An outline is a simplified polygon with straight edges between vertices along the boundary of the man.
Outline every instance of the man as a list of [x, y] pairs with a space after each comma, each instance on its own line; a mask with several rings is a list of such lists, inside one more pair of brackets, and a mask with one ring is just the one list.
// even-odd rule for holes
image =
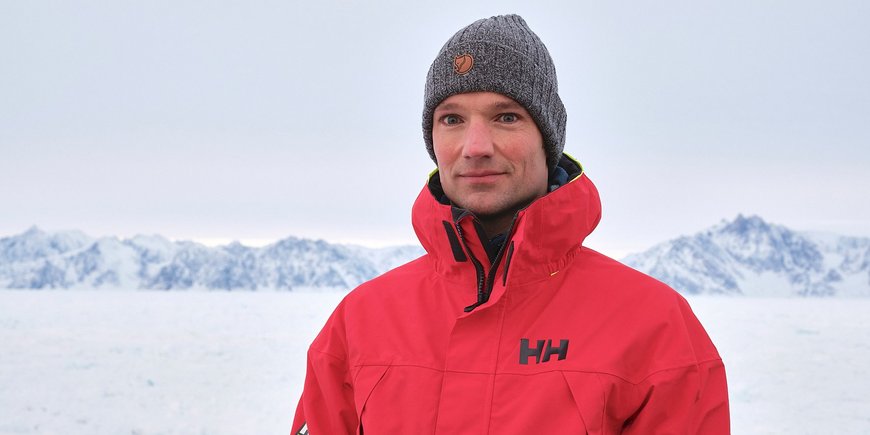
[[518, 15], [482, 19], [457, 32], [440, 51], [427, 76], [423, 117], [424, 140], [437, 168], [414, 204], [412, 222], [427, 255], [359, 286], [341, 302], [309, 349], [306, 381], [294, 423], [294, 434], [524, 434], [729, 434], [729, 414], [724, 368], [718, 353], [684, 299], [667, 286], [581, 245], [600, 220], [600, 203], [597, 191], [577, 161], [563, 154], [566, 115], [557, 91], [555, 68], [545, 47]]

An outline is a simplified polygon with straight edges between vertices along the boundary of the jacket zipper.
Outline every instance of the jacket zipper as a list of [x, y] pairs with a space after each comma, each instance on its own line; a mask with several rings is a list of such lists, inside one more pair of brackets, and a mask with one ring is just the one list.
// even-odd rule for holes
[[468, 256], [475, 268], [477, 280], [477, 302], [464, 308], [464, 312], [470, 312], [480, 305], [485, 303], [484, 289], [485, 285], [484, 269], [482, 265], [476, 257], [471, 249], [467, 245], [461, 226], [457, 221], [455, 225], [459, 238], [465, 249], [468, 253]]
[[[459, 238], [476, 270], [477, 280], [477, 302], [464, 308], [464, 312], [470, 312], [488, 301], [495, 282], [497, 269], [506, 248], [511, 242], [512, 232], [519, 212], [516, 212], [508, 230], [507, 237], [493, 260], [489, 275], [485, 276], [484, 269], [481, 263], [476, 258], [472, 250], [468, 248], [461, 226], [459, 222], [465, 215], [456, 220], [455, 225]], [[489, 243], [488, 239], [485, 241], [481, 240], [481, 243]], [[506, 265], [504, 273], [507, 274]]]

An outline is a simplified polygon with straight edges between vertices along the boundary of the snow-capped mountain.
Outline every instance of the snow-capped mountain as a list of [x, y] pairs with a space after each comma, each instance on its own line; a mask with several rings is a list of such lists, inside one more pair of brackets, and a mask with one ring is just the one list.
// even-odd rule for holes
[[217, 247], [209, 247], [189, 241], [173, 242], [161, 236], [139, 236], [122, 240], [115, 237], [93, 238], [76, 231], [48, 233], [34, 227], [24, 233], [0, 239], [0, 288], [61, 288], [178, 289], [202, 288], [231, 290], [282, 289], [313, 287], [351, 288], [387, 270], [424, 254], [422, 247], [406, 246], [375, 249], [326, 243], [321, 240], [312, 240], [289, 237], [264, 247], [254, 248], [235, 243]]
[[[0, 239], [0, 288], [30, 288], [185, 289], [198, 288], [232, 290], [285, 289], [312, 287], [347, 289], [423, 254], [420, 246], [371, 248], [290, 237], [259, 249], [235, 243], [214, 248], [187, 241], [173, 242], [161, 236], [139, 236], [122, 240], [115, 237], [93, 238], [76, 231], [48, 233], [34, 227], [23, 233]], [[642, 253], [629, 255], [622, 262], [664, 281], [683, 294], [718, 294], [760, 296], [870, 296], [870, 239], [793, 231], [780, 225], [771, 224], [756, 216], [739, 216], [731, 221], [724, 221], [702, 232], [662, 243]]]
[[622, 262], [657, 278], [685, 294], [718, 294], [764, 296], [870, 296], [870, 238], [838, 236], [793, 231], [783, 226], [769, 223], [757, 216], [745, 217], [739, 214], [733, 221], [726, 221], [694, 235], [682, 237], [662, 243], [642, 253], [627, 256]]

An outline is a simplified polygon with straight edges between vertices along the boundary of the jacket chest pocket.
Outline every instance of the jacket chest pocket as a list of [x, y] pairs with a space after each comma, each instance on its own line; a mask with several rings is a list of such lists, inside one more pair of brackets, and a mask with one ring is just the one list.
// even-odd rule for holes
[[[490, 434], [508, 435], [543, 434], [586, 434], [595, 433], [586, 425], [589, 419], [583, 411], [585, 407], [577, 400], [567, 379], [560, 370], [535, 374], [497, 374], [491, 410]], [[581, 381], [576, 387], [584, 387]]]
[[443, 375], [440, 371], [421, 367], [405, 366], [362, 366], [356, 376], [354, 382], [354, 398], [359, 424], [357, 434], [374, 435], [419, 434], [433, 433], [438, 406], [438, 401]]
[[593, 434], [610, 435], [622, 433], [624, 423], [634, 413], [637, 396], [632, 385], [626, 382], [604, 374], [583, 372], [562, 372], [575, 404], [587, 428], [587, 434]]
[[358, 423], [356, 435], [363, 435], [363, 418], [368, 400], [375, 388], [387, 372], [388, 366], [361, 366], [353, 381], [355, 407]]

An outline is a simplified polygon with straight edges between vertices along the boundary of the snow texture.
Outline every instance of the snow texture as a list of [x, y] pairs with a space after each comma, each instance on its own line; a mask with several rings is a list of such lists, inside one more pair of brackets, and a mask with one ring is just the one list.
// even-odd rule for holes
[[771, 224], [756, 216], [745, 217], [740, 215], [731, 222], [725, 221], [707, 230], [691, 236], [686, 236], [662, 243], [642, 253], [629, 255], [623, 262], [664, 282], [684, 294], [718, 294], [774, 297], [787, 296], [823, 296], [870, 297], [870, 238], [862, 238], [797, 232], [780, 225]]
[[[0, 435], [47, 434], [85, 435], [116, 434], [288, 434], [304, 378], [306, 348], [345, 292], [147, 292], [87, 290], [77, 291], [0, 291]], [[734, 434], [870, 434], [870, 343], [870, 299], [770, 298], [736, 298], [699, 296], [688, 299], [726, 361]]]
[[299, 287], [351, 288], [392, 268], [422, 255], [424, 250], [417, 245], [374, 249], [289, 237], [262, 248], [247, 247], [238, 243], [212, 248], [189, 241], [173, 242], [161, 236], [138, 236], [124, 240], [113, 237], [94, 239], [76, 231], [48, 233], [34, 227], [24, 233], [0, 239], [0, 288], [24, 288], [35, 289], [58, 288], [110, 288], [175, 290], [180, 289], [247, 290], [270, 289], [288, 290]]

